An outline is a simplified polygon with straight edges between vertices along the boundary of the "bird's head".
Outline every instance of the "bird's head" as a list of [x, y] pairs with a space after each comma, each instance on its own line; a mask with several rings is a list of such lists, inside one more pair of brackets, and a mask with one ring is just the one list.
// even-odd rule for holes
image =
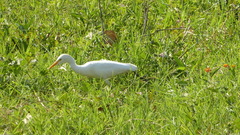
[[56, 65], [60, 65], [64, 63], [71, 63], [69, 64], [74, 63], [74, 59], [72, 58], [73, 57], [67, 54], [61, 54], [57, 59], [48, 69], [50, 69]]

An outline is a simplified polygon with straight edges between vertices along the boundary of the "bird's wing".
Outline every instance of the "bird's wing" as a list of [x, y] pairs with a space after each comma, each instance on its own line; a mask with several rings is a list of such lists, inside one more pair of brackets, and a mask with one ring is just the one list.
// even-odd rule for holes
[[96, 76], [100, 77], [98, 78], [103, 78], [105, 79], [121, 73], [127, 72], [127, 71], [131, 70], [129, 66], [129, 64], [127, 64], [118, 62], [103, 60], [101, 61], [94, 61], [86, 63], [86, 65], [88, 68], [89, 72], [90, 72]]

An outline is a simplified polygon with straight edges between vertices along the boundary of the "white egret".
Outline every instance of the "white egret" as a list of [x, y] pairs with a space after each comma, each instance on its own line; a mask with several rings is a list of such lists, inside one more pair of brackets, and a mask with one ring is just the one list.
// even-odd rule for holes
[[92, 61], [86, 63], [82, 65], [77, 65], [74, 58], [71, 56], [67, 54], [61, 54], [57, 59], [48, 69], [50, 69], [56, 65], [57, 65], [65, 63], [69, 63], [71, 67], [75, 72], [88, 77], [99, 78], [104, 79], [107, 84], [110, 84], [108, 80], [110, 78], [118, 74], [119, 74], [131, 71], [135, 71], [137, 70], [137, 66], [129, 63], [124, 63], [113, 61], [106, 60]]

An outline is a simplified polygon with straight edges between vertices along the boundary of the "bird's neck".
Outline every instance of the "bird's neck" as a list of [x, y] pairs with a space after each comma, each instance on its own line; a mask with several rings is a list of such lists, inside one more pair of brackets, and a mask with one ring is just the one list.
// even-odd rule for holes
[[72, 68], [73, 71], [74, 69], [75, 73], [78, 68], [78, 65], [74, 62], [70, 63], [69, 63], [71, 68]]
[[70, 65], [72, 69], [73, 70], [77, 73], [79, 73], [83, 75], [84, 75], [85, 71], [85, 69], [82, 65], [78, 65], [75, 63], [74, 63], [70, 64]]

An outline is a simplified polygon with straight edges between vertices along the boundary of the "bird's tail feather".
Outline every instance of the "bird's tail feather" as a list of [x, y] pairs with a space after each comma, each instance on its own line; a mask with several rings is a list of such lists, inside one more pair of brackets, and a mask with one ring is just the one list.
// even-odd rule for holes
[[136, 71], [137, 70], [137, 66], [132, 64], [128, 65], [130, 66], [130, 70], [132, 71]]

